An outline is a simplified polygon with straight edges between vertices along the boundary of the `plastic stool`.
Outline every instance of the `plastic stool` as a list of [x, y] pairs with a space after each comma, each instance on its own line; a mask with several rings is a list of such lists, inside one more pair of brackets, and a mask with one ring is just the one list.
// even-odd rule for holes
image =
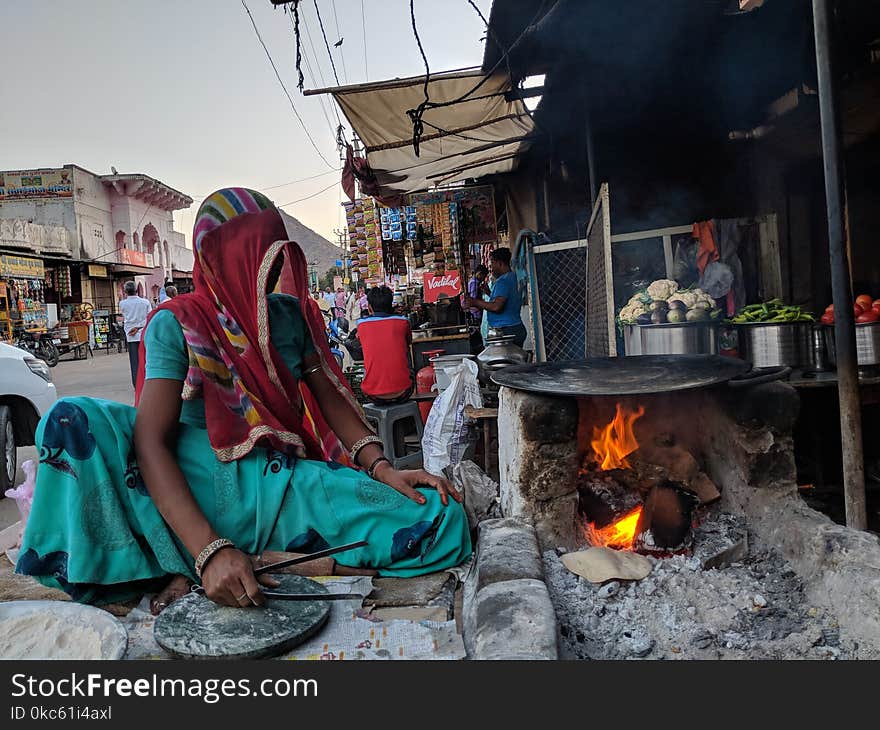
[[404, 439], [406, 435], [416, 433], [420, 442], [423, 434], [423, 425], [418, 404], [412, 400], [403, 403], [390, 405], [364, 404], [363, 409], [367, 420], [372, 424], [383, 443], [385, 455], [388, 457], [395, 469], [419, 468], [422, 458], [421, 450], [411, 454], [405, 454]]

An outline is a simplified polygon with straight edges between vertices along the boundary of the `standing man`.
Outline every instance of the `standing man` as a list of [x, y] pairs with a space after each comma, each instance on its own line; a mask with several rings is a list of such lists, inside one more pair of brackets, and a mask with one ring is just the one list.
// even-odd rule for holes
[[347, 298], [345, 288], [339, 286], [335, 295], [335, 318], [346, 318], [346, 312]]
[[329, 310], [331, 314], [331, 319], [334, 315], [334, 309], [336, 305], [336, 300], [335, 295], [332, 291], [331, 287], [327, 286], [324, 291], [323, 295], [322, 295], [328, 306]]
[[[482, 299], [483, 292], [488, 292], [488, 288], [485, 283], [489, 273], [487, 268], [481, 264], [476, 267], [471, 278], [468, 282], [467, 287], [467, 296], [473, 299]], [[471, 323], [479, 327], [482, 320], [482, 310], [475, 307], [467, 309]]]
[[487, 302], [470, 296], [465, 297], [463, 304], [468, 309], [476, 308], [487, 312], [488, 326], [504, 335], [515, 335], [514, 341], [520, 348], [524, 344], [527, 332], [520, 315], [521, 302], [516, 275], [511, 268], [511, 251], [507, 248], [498, 248], [491, 252], [490, 257], [491, 270], [495, 281], [490, 294], [491, 300]]
[[170, 280], [166, 280], [162, 287], [159, 289], [158, 298], [158, 303], [162, 303], [171, 297], [167, 293], [168, 288], [173, 286], [173, 282]]
[[119, 308], [123, 315], [123, 328], [125, 332], [128, 346], [132, 383], [135, 387], [138, 368], [138, 357], [142, 331], [146, 323], [147, 317], [152, 308], [150, 301], [137, 295], [137, 287], [134, 281], [127, 281], [124, 286], [126, 296], [119, 304]]
[[176, 285], [171, 284], [165, 287], [166, 295], [166, 299], [172, 299], [179, 294]]

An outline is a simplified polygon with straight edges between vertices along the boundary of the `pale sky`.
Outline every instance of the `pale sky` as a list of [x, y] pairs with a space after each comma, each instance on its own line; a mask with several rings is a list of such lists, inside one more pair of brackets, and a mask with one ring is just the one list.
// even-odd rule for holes
[[[333, 229], [343, 224], [339, 178], [319, 157], [293, 114], [240, 0], [0, 0], [0, 39], [4, 68], [0, 78], [0, 169], [25, 169], [74, 163], [98, 174], [134, 172], [148, 174], [196, 199], [191, 209], [175, 213], [176, 227], [189, 237], [200, 199], [219, 187], [241, 185], [263, 191], [278, 204], [298, 200], [333, 185], [325, 193], [283, 209], [334, 243]], [[423, 65], [411, 28], [408, 0], [317, 0], [341, 83], [359, 83], [422, 74]], [[485, 26], [466, 0], [415, 0], [416, 20], [432, 72], [481, 64]], [[245, 0], [298, 110], [322, 154], [335, 166], [339, 166], [333, 135], [336, 122], [331, 97], [303, 97], [296, 87], [294, 34], [290, 19], [267, 0]], [[303, 70], [307, 89], [335, 85], [313, 0], [301, 0]], [[476, 0], [487, 19], [492, 0]], [[329, 126], [322, 111], [321, 98], [334, 127]], [[281, 187], [274, 186], [318, 175], [322, 176]], [[341, 37], [345, 39], [339, 50], [332, 45]], [[313, 82], [305, 58], [318, 78]], [[367, 23], [360, 21], [362, 3]]]

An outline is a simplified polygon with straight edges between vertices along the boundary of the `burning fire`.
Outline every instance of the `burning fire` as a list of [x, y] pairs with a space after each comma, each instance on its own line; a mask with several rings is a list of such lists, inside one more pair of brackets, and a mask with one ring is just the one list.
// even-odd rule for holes
[[596, 461], [602, 471], [630, 468], [626, 457], [638, 449], [639, 445], [633, 431], [633, 423], [644, 415], [644, 409], [641, 405], [636, 411], [625, 409], [618, 402], [615, 417], [602, 429], [594, 428], [591, 446], [596, 456]]
[[587, 523], [584, 529], [585, 535], [590, 544], [595, 547], [605, 547], [622, 550], [632, 550], [636, 534], [636, 530], [642, 511], [642, 506], [638, 506], [617, 521], [602, 529], [596, 529], [593, 523]]

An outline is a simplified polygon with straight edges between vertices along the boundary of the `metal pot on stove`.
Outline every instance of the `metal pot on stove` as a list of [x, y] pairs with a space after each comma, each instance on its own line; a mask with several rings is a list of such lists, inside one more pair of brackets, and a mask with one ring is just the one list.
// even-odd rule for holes
[[529, 363], [529, 354], [515, 343], [516, 335], [504, 335], [494, 330], [490, 330], [488, 335], [486, 348], [477, 355], [477, 362], [479, 370], [479, 379], [485, 384], [490, 383], [492, 373], [509, 366]]

